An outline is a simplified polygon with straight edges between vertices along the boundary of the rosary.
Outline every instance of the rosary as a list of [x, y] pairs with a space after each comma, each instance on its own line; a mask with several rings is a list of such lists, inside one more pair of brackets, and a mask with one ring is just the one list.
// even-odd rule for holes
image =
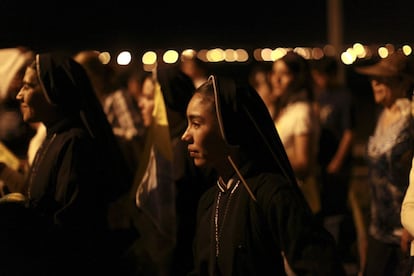
[[216, 257], [220, 256], [219, 255], [219, 249], [220, 233], [223, 227], [224, 223], [230, 204], [232, 197], [240, 182], [240, 180], [239, 179], [232, 189], [229, 196], [228, 200], [227, 200], [221, 224], [219, 221], [219, 216], [220, 202], [221, 196], [224, 192], [219, 191], [217, 198], [215, 212], [214, 216], [215, 232], [216, 252]]

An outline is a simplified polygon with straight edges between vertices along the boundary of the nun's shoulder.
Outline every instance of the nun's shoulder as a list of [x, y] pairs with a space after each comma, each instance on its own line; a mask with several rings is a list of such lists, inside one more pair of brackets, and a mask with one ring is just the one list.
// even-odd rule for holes
[[257, 176], [249, 183], [252, 187], [253, 192], [256, 196], [257, 201], [265, 210], [275, 203], [277, 204], [286, 205], [294, 204], [298, 207], [299, 206], [305, 206], [306, 203], [303, 199], [303, 197], [297, 183], [291, 183], [288, 178], [281, 174], [269, 173], [264, 173]]
[[277, 192], [278, 190], [285, 189], [290, 189], [292, 185], [296, 185], [289, 182], [288, 178], [281, 174], [275, 173], [261, 173], [249, 179], [249, 182], [253, 189], [264, 193], [268, 193]]

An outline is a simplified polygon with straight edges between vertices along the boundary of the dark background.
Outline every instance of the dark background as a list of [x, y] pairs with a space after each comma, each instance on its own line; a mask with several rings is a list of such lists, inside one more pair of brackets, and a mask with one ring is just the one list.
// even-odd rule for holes
[[[37, 50], [65, 49], [74, 50], [89, 48], [100, 50], [134, 49], [138, 50], [176, 48], [205, 48], [220, 47], [249, 48], [311, 46], [320, 46], [328, 43], [326, 0], [298, 1], [215, 1], [127, 1], [123, 0], [113, 1], [32, 1], [0, 0], [0, 47], [8, 47], [18, 45], [25, 45]], [[414, 25], [413, 10], [414, 2], [409, 0], [378, 1], [370, 0], [342, 0], [343, 34], [344, 46], [359, 42], [366, 44], [379, 44], [390, 43], [397, 44], [413, 42]]]
[[[148, 50], [159, 50], [174, 49], [178, 51], [189, 48], [197, 50], [217, 47], [228, 48], [244, 48], [251, 52], [256, 48], [294, 47], [299, 46], [310, 47], [323, 46], [330, 43], [327, 10], [327, 0], [289, 1], [200, 1], [128, 1], [124, 0], [94, 1], [83, 0], [46, 2], [32, 1], [0, 0], [0, 48], [20, 46], [26, 46], [36, 51], [65, 50], [74, 52], [85, 49], [116, 52], [122, 50], [130, 50], [138, 56]], [[414, 17], [413, 13], [414, 1], [408, 0], [379, 1], [375, 0], [342, 0], [342, 34], [343, 50], [357, 42], [367, 45], [383, 45], [390, 43], [398, 47], [406, 43], [414, 46]], [[352, 66], [345, 66], [346, 80], [354, 95], [357, 103], [358, 123], [358, 140], [365, 141], [372, 129], [376, 110], [369, 84], [363, 76], [356, 75]], [[252, 65], [249, 61], [242, 64], [217, 64], [215, 70], [245, 79]]]

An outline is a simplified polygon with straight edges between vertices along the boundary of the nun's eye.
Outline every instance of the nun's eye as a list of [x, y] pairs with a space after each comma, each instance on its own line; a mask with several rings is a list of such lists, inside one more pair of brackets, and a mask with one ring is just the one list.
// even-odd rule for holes
[[193, 122], [191, 123], [193, 127], [194, 128], [196, 129], [199, 128], [201, 124], [197, 122]]

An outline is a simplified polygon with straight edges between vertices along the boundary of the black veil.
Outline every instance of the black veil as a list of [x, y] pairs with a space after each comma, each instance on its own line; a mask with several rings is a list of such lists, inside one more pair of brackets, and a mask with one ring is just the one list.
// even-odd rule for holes
[[107, 177], [106, 179], [110, 186], [106, 195], [112, 199], [127, 191], [129, 184], [132, 180], [132, 176], [126, 170], [126, 162], [119, 147], [110, 125], [84, 68], [70, 57], [62, 53], [45, 53], [36, 55], [36, 64], [39, 79], [46, 97], [50, 103], [58, 106], [66, 113], [71, 116], [79, 116], [84, 125], [92, 138], [97, 144], [100, 151], [103, 170]]
[[283, 174], [293, 185], [297, 185], [295, 176], [273, 121], [264, 103], [257, 92], [249, 85], [244, 86], [238, 85], [232, 80], [225, 78], [211, 75], [208, 80], [213, 86], [216, 106], [216, 110], [222, 136], [227, 143], [231, 146], [237, 146], [251, 160], [262, 169], [272, 171], [277, 171]]

